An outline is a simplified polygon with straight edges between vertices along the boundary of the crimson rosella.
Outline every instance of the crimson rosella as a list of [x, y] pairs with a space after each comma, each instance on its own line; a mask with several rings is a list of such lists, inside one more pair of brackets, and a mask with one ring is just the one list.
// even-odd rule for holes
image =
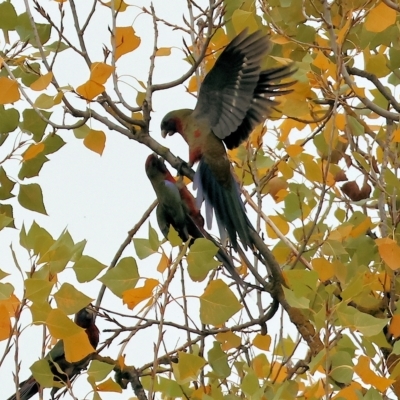
[[195, 162], [200, 161], [194, 180], [194, 186], [198, 191], [198, 206], [204, 199], [206, 203], [206, 217], [208, 228], [210, 228], [213, 208], [223, 240], [228, 235], [234, 249], [238, 249], [237, 235], [245, 248], [252, 247], [252, 240], [248, 230], [253, 228], [247, 216], [241, 199], [239, 186], [232, 173], [225, 146], [229, 149], [233, 149], [246, 139], [254, 128], [269, 116], [278, 103], [271, 98], [291, 92], [286, 88], [294, 82], [277, 83], [282, 79], [290, 76], [295, 70], [289, 65], [266, 70], [261, 70], [261, 64], [270, 47], [269, 39], [260, 31], [248, 34], [246, 29], [233, 39], [223, 51], [212, 68], [206, 76], [199, 92], [197, 103], [194, 109], [183, 109], [169, 112], [162, 120], [161, 127], [163, 137], [179, 132], [189, 145], [189, 160], [192, 166]]

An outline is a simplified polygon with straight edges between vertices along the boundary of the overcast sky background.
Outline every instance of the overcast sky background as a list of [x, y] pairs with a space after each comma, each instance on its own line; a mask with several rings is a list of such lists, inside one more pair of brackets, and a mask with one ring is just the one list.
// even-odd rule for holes
[[[13, 275], [1, 282], [11, 282], [16, 288], [16, 296], [22, 298], [22, 280], [13, 263], [9, 246], [13, 245], [23, 270], [30, 270], [30, 264], [25, 250], [19, 246], [19, 230], [22, 224], [29, 228], [33, 220], [46, 229], [56, 238], [67, 228], [76, 242], [86, 239], [87, 243], [84, 253], [93, 257], [108, 266], [128, 233], [156, 197], [144, 171], [144, 161], [151, 152], [148, 148], [115, 132], [106, 132], [107, 138], [106, 146], [102, 157], [90, 151], [69, 131], [57, 131], [67, 144], [60, 150], [49, 157], [51, 161], [44, 165], [38, 178], [26, 180], [22, 183], [40, 182], [48, 216], [26, 211], [19, 206], [15, 198], [5, 202], [13, 205], [16, 230], [6, 229], [0, 231], [0, 269]], [[150, 16], [141, 14], [139, 7], [145, 6], [149, 9], [150, 1], [134, 1], [136, 7], [130, 7], [118, 16], [117, 26], [133, 26], [141, 41], [140, 47], [117, 61], [117, 72], [130, 85], [119, 85], [124, 94], [132, 97], [131, 105], [135, 105], [136, 94], [130, 86], [141, 89], [133, 77], [146, 82], [150, 56], [153, 46], [153, 23]], [[194, 107], [195, 101], [182, 86], [156, 93], [153, 98], [153, 111], [151, 125], [151, 135], [182, 158], [187, 159], [187, 146], [178, 134], [163, 141], [159, 128], [162, 117], [172, 109]], [[183, 60], [182, 43], [183, 33], [159, 24], [159, 47], [175, 46], [170, 57], [157, 57], [154, 78], [155, 84], [179, 78], [190, 66]], [[109, 9], [100, 5], [85, 35], [85, 39], [92, 61], [103, 61], [102, 44], [110, 45], [110, 37], [107, 27], [111, 25], [111, 14]], [[71, 49], [60, 53], [54, 72], [61, 85], [70, 85], [75, 88], [86, 81], [89, 76], [88, 68]], [[40, 357], [42, 327], [30, 327], [22, 334], [20, 343], [22, 360], [20, 379], [24, 379], [30, 374], [29, 366]], [[141, 331], [127, 348], [127, 364], [138, 366], [152, 360], [153, 344], [157, 337]], [[154, 0], [154, 6], [158, 16], [178, 25], [183, 25], [182, 14], [188, 19], [186, 0]], [[15, 368], [12, 350], [5, 364], [0, 369], [0, 386], [3, 390], [1, 397], [8, 396], [13, 392], [12, 372]], [[137, 260], [141, 273], [151, 277], [153, 269], [156, 277], [161, 278], [155, 270], [160, 256], [153, 256], [143, 261]], [[101, 305], [130, 314], [129, 310], [113, 295], [108, 292]], [[68, 1], [64, 5], [66, 16], [64, 24], [70, 38], [77, 44]], [[78, 289], [95, 299], [101, 284], [96, 282], [90, 284], [76, 285]], [[5, 169], [16, 181], [20, 165], [18, 161], [7, 161], [4, 165]], [[76, 1], [81, 21], [85, 20], [92, 1]], [[46, 11], [58, 19], [57, 2], [40, 1]], [[0, 149], [0, 159], [9, 153], [16, 131]], [[101, 394], [103, 399], [121, 398], [126, 400], [134, 395], [127, 390], [123, 395]], [[148, 237], [148, 223], [138, 233], [137, 237]], [[124, 252], [123, 257], [136, 255], [131, 244]], [[60, 274], [63, 280], [70, 274], [72, 283], [76, 281], [73, 271]], [[101, 354], [116, 357], [118, 351], [114, 348]], [[43, 22], [33, 9], [32, 2], [28, 1], [36, 21]], [[83, 389], [76, 392], [83, 396], [89, 390], [87, 385], [82, 385]], [[104, 129], [104, 127], [92, 121], [90, 126], [95, 129]], [[13, 6], [19, 5], [18, 13], [23, 11], [23, 3], [14, 1]], [[184, 343], [175, 336], [171, 340], [178, 345]], [[49, 87], [46, 94], [55, 94], [55, 90]], [[21, 111], [26, 105], [26, 101], [18, 105]], [[154, 212], [150, 222], [156, 227]], [[4, 342], [0, 342], [0, 355], [4, 348]], [[25, 321], [29, 322], [29, 312], [26, 312]], [[51, 118], [56, 121], [56, 111]], [[11, 33], [11, 42], [16, 37]], [[104, 328], [100, 320], [100, 328]], [[6, 47], [1, 41], [0, 46]], [[185, 38], [190, 44], [190, 38]]]

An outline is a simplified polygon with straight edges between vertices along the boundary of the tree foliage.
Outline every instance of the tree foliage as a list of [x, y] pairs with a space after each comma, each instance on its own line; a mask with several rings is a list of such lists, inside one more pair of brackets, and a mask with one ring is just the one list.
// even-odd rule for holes
[[[77, 326], [68, 318], [93, 300], [89, 286], [96, 284], [99, 327], [105, 322], [97, 357], [87, 371], [91, 399], [116, 397], [129, 382], [139, 399], [158, 397], [285, 399], [379, 399], [400, 397], [399, 353], [400, 316], [397, 310], [399, 283], [400, 238], [399, 229], [399, 104], [395, 88], [400, 82], [399, 5], [391, 0], [302, 1], [292, 0], [232, 0], [188, 1], [177, 13], [184, 16], [179, 23], [149, 2], [141, 8], [120, 0], [94, 1], [84, 14], [76, 0], [24, 1], [9, 0], [0, 2], [0, 28], [3, 34], [0, 56], [0, 164], [0, 230], [19, 230], [19, 241], [9, 247], [14, 264], [0, 271], [0, 369], [14, 356], [15, 368], [7, 374], [18, 383], [28, 367], [18, 350], [21, 341], [30, 339], [22, 333], [36, 325], [44, 326], [43, 347], [62, 338], [69, 358], [76, 359], [79, 346]], [[162, 117], [154, 111], [155, 94], [183, 84], [189, 98], [195, 96], [203, 78], [228, 42], [243, 29], [268, 31], [273, 47], [263, 66], [267, 68], [294, 62], [297, 68], [292, 92], [283, 97], [271, 119], [253, 131], [248, 141], [229, 153], [251, 218], [265, 247], [263, 255], [230, 253], [239, 273], [248, 281], [263, 286], [263, 290], [236, 288], [231, 277], [215, 266], [216, 245], [200, 238], [190, 247], [171, 229], [168, 242], [147, 221], [155, 206], [154, 201], [121, 244], [109, 266], [85, 253], [86, 241], [75, 241], [68, 230], [55, 234], [35, 222], [26, 227], [24, 215], [47, 214], [46, 196], [41, 187], [41, 171], [66, 144], [65, 133], [70, 130], [87, 150], [102, 155], [114, 135], [121, 135], [160, 155], [190, 183], [194, 171], [155, 139], [158, 128], [151, 121]], [[149, 58], [147, 80], [125, 75], [124, 62], [141, 63], [135, 53], [144, 47]], [[136, 343], [139, 333], [155, 346], [146, 361], [124, 356], [127, 345]], [[46, 387], [53, 386], [47, 363], [42, 360], [32, 366], [33, 375]], [[63, 53], [76, 67], [82, 83], [72, 87], [65, 75]], [[169, 62], [168, 82], [156, 83], [157, 61], [161, 56]], [[178, 78], [173, 74], [177, 48], [187, 63], [187, 72]], [[185, 43], [159, 46], [160, 35], [176, 31]], [[146, 39], [135, 32], [135, 17], [147, 18]], [[87, 39], [89, 30], [107, 33], [110, 42], [102, 43]], [[110, 308], [102, 303], [104, 292], [111, 292], [114, 300]], [[142, 225], [148, 226], [148, 237], [139, 237], [137, 232]], [[15, 290], [14, 279], [24, 282], [22, 294]], [[16, 176], [11, 170], [12, 159], [20, 162]], [[136, 257], [122, 254], [131, 246]], [[142, 165], [131, 174], [145, 174]], [[77, 385], [66, 384], [72, 395]], [[21, 263], [19, 253], [29, 254]], [[172, 96], [167, 105], [174, 108]], [[150, 273], [147, 265], [157, 266]]]

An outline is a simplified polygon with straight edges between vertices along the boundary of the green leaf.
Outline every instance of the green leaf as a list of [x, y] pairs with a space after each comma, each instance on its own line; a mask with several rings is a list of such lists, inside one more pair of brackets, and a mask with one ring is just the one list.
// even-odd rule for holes
[[283, 286], [282, 287], [282, 288], [284, 292], [286, 301], [288, 302], [290, 306], [302, 309], [309, 309], [310, 307], [310, 300], [304, 297], [297, 297], [295, 293], [291, 290]]
[[48, 45], [44, 46], [45, 49], [51, 51], [55, 52], [60, 53], [60, 52], [70, 48], [67, 44], [61, 41], [56, 41]]
[[[0, 129], [0, 134], [4, 134], [12, 132], [18, 127], [20, 114], [17, 110], [12, 108], [8, 109], [4, 109], [4, 105], [0, 105], [0, 122], [1, 120]], [[6, 3], [2, 2], [4, 3], [0, 3], [0, 5]]]
[[208, 285], [203, 295], [200, 296], [200, 319], [203, 324], [220, 325], [224, 323], [241, 309], [242, 305], [238, 301], [226, 283], [221, 280], [214, 280]]
[[13, 208], [11, 205], [7, 204], [0, 204], [0, 214], [2, 214], [10, 218], [11, 220], [11, 222], [6, 226], [10, 228], [15, 228], [13, 212]]
[[4, 214], [0, 213], [0, 231], [4, 228], [8, 226], [13, 222], [13, 218], [11, 218], [7, 216]]
[[1, 280], [6, 277], [10, 275], [11, 274], [7, 273], [4, 271], [0, 269], [0, 280]]
[[9, 299], [12, 294], [14, 291], [14, 287], [9, 283], [0, 283], [0, 300], [4, 300]]
[[50, 96], [44, 93], [41, 93], [36, 99], [34, 103], [34, 106], [41, 109], [49, 109], [53, 107], [56, 104], [54, 96]]
[[240, 386], [245, 394], [250, 397], [255, 394], [259, 389], [259, 384], [258, 379], [253, 371], [249, 370], [248, 372], [243, 379], [243, 380]]
[[97, 382], [104, 380], [109, 374], [113, 369], [113, 365], [103, 362], [97, 360], [93, 360], [91, 363], [89, 368], [87, 372], [89, 381], [94, 383]]
[[63, 283], [61, 287], [54, 295], [55, 300], [59, 309], [60, 309], [68, 315], [77, 313], [80, 310], [88, 305], [93, 299], [87, 296], [78, 290], [72, 285], [68, 283]]
[[219, 249], [212, 242], [204, 238], [200, 238], [195, 240], [194, 244], [190, 248], [189, 252], [187, 256], [188, 268], [188, 273], [192, 280], [197, 282], [202, 281], [206, 278], [208, 273], [219, 265], [219, 262], [213, 259]]
[[11, 192], [15, 186], [15, 182], [8, 178], [8, 176], [2, 166], [0, 166], [0, 200], [5, 200], [14, 197], [14, 196]]
[[32, 320], [33, 324], [40, 325], [45, 323], [49, 314], [52, 309], [47, 301], [44, 302], [34, 302], [30, 307], [30, 311], [32, 316]]
[[46, 302], [49, 296], [53, 286], [53, 283], [42, 279], [37, 279], [29, 278], [25, 280], [25, 287], [26, 291], [25, 296], [30, 300], [34, 302], [42, 303]]
[[179, 385], [175, 380], [168, 379], [160, 376], [159, 379], [158, 391], [160, 391], [163, 396], [169, 398], [167, 397], [176, 398], [181, 398], [185, 397], [180, 386]]
[[214, 373], [219, 377], [223, 378], [227, 378], [231, 373], [231, 368], [229, 367], [227, 354], [221, 349], [221, 343], [214, 341], [212, 349], [208, 351], [208, 361]]
[[153, 250], [149, 240], [147, 239], [135, 238], [134, 237], [133, 242], [137, 256], [142, 260], [153, 254], [157, 253], [157, 252]]
[[44, 164], [50, 160], [42, 153], [40, 153], [33, 158], [25, 161], [23, 161], [22, 166], [18, 174], [19, 179], [31, 178], [39, 175], [39, 173], [41, 170]]
[[184, 384], [196, 380], [206, 362], [203, 358], [197, 355], [183, 352], [178, 352], [178, 364], [173, 364], [173, 369], [176, 379], [179, 384]]
[[356, 136], [359, 136], [364, 134], [364, 128], [362, 124], [355, 118], [351, 116], [347, 115], [348, 125], [352, 134]]
[[133, 257], [127, 257], [120, 260], [115, 268], [111, 269], [103, 276], [99, 280], [104, 284], [118, 297], [122, 298], [122, 293], [127, 290], [135, 287], [138, 281], [139, 277], [138, 269], [136, 261]]
[[58, 273], [64, 270], [66, 266], [72, 257], [73, 251], [75, 251], [75, 245], [69, 232], [65, 230], [56, 241], [54, 241], [51, 245], [45, 252], [41, 252], [41, 256], [37, 263], [42, 263], [47, 262], [50, 268], [50, 273]]
[[292, 354], [294, 351], [296, 347], [296, 343], [289, 337], [284, 337], [279, 340], [279, 341], [275, 348], [274, 353], [279, 356], [286, 357], [287, 357], [288, 354]]
[[75, 263], [73, 268], [76, 274], [77, 278], [80, 283], [92, 281], [106, 266], [95, 259], [89, 256], [84, 255]]
[[159, 248], [161, 243], [158, 237], [158, 235], [155, 229], [151, 227], [150, 221], [149, 223], [149, 242], [151, 249], [155, 252], [157, 252]]
[[182, 239], [179, 237], [178, 233], [174, 228], [172, 225], [169, 228], [168, 236], [167, 238], [170, 243], [172, 247], [181, 246], [183, 243]]
[[58, 135], [53, 133], [49, 135], [48, 135], [43, 142], [45, 146], [44, 153], [46, 155], [55, 153], [56, 152], [65, 145], [65, 141]]
[[41, 227], [34, 221], [33, 222], [28, 233], [24, 235], [24, 244], [20, 243], [28, 250], [33, 250], [35, 255], [43, 255], [53, 244], [55, 242], [53, 238], [47, 230]]
[[88, 135], [91, 130], [87, 125], [83, 125], [73, 130], [74, 134], [77, 139], [83, 139]]
[[45, 359], [41, 359], [32, 364], [30, 368], [33, 376], [38, 383], [43, 387], [51, 388], [54, 387], [58, 387], [60, 388], [64, 386], [61, 383], [54, 381], [54, 376], [50, 368], [49, 362]]
[[359, 330], [362, 334], [368, 337], [376, 335], [381, 332], [384, 327], [388, 324], [389, 318], [376, 318], [368, 314], [361, 312], [357, 310], [354, 316], [354, 324], [355, 328]]
[[9, 1], [5, 1], [1, 3], [0, 4], [0, 16], [1, 14], [0, 23], [0, 29], [4, 30], [9, 31], [15, 30], [15, 27], [17, 23], [17, 14], [13, 5]]
[[353, 364], [351, 355], [346, 352], [342, 351], [338, 351], [338, 352], [332, 355], [331, 358], [332, 365], [331, 367], [330, 376], [336, 381], [342, 383], [348, 384], [351, 382], [353, 375], [354, 364]]
[[47, 215], [46, 209], [45, 209], [43, 201], [43, 197], [41, 188], [38, 184], [20, 185], [20, 190], [18, 196], [18, 200], [21, 206], [29, 210], [33, 211]]
[[[25, 109], [23, 112], [23, 121], [20, 125], [20, 127], [24, 132], [31, 133], [36, 143], [42, 140], [47, 124], [37, 113], [34, 109]], [[52, 112], [41, 111], [41, 113], [47, 120], [51, 117]]]
[[[380, 392], [374, 388], [370, 388], [366, 393], [363, 398], [363, 400], [383, 400], [383, 398]], [[385, 395], [385, 399], [387, 398]]]
[[37, 43], [34, 31], [33, 31], [28, 14], [26, 12], [19, 15], [16, 30], [22, 42], [27, 42], [29, 41], [31, 45], [37, 48], [41, 45], [43, 45], [49, 40], [51, 32], [51, 24], [41, 24], [35, 23], [39, 38], [40, 43]]

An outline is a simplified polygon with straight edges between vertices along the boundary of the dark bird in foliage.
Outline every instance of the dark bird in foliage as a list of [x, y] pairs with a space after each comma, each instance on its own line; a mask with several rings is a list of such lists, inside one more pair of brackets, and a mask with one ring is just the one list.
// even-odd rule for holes
[[268, 117], [278, 104], [273, 98], [291, 92], [287, 88], [295, 82], [277, 83], [283, 79], [289, 77], [295, 71], [292, 66], [283, 66], [262, 71], [261, 62], [270, 49], [270, 41], [260, 30], [248, 35], [247, 28], [230, 42], [218, 58], [214, 66], [206, 76], [199, 92], [197, 103], [194, 110], [184, 109], [169, 112], [162, 120], [161, 127], [163, 137], [179, 132], [189, 145], [189, 160], [192, 166], [196, 161], [200, 162], [195, 175], [194, 184], [198, 191], [198, 202], [206, 200], [206, 218], [209, 229], [212, 221], [212, 210], [214, 210], [222, 239], [228, 234], [234, 250], [238, 248], [237, 235], [245, 248], [252, 247], [252, 240], [248, 231], [253, 228], [246, 215], [244, 205], [241, 199], [239, 187], [231, 172], [231, 167], [225, 148], [232, 149], [238, 146], [247, 138], [254, 128]]
[[199, 210], [196, 206], [195, 200], [193, 196], [185, 186], [178, 188], [175, 180], [170, 173], [161, 159], [154, 154], [150, 154], [147, 159], [145, 166], [146, 173], [154, 189], [159, 203], [156, 212], [158, 225], [166, 239], [171, 225], [176, 230], [183, 241], [187, 241], [191, 237], [195, 239], [200, 238], [205, 238], [212, 241], [219, 249], [216, 256], [218, 260], [222, 263], [237, 283], [243, 286], [248, 286], [241, 278], [235, 268], [230, 258], [209, 234], [203, 229], [204, 221]]
[[[90, 354], [80, 361], [71, 363], [65, 359], [64, 345], [63, 340], [59, 340], [49, 353], [45, 357], [49, 364], [54, 377], [54, 381], [62, 384], [70, 381], [83, 370], [86, 369], [94, 354]], [[94, 322], [95, 320], [95, 313], [91, 308], [87, 307], [79, 311], [75, 316], [74, 322], [86, 331], [90, 343], [95, 350], [99, 342], [99, 331]], [[20, 400], [27, 400], [34, 396], [39, 390], [40, 386], [33, 376], [20, 383], [19, 396]], [[59, 388], [55, 386], [55, 387], [52, 389], [51, 393], [52, 399]], [[7, 400], [17, 400], [17, 395], [16, 393]]]

